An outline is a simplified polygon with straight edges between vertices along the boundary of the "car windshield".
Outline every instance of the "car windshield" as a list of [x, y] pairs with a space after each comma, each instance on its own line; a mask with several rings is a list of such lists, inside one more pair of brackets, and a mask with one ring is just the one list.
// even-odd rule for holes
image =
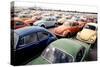
[[61, 63], [72, 62], [73, 60], [72, 56], [71, 56], [66, 53], [65, 53], [62, 51], [56, 48], [49, 47], [42, 53], [42, 57], [46, 59], [47, 60], [49, 61], [47, 62], [54, 63]]
[[96, 27], [91, 25], [86, 25], [85, 28], [87, 29], [96, 30]]
[[18, 34], [14, 33], [14, 49], [15, 49], [18, 42], [19, 36]]

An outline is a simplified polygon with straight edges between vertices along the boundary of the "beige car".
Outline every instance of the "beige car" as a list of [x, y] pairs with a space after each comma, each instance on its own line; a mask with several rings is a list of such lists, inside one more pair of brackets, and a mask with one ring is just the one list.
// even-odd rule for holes
[[95, 23], [87, 23], [84, 27], [82, 31], [78, 32], [76, 38], [84, 42], [92, 44], [96, 42], [97, 36], [97, 24]]

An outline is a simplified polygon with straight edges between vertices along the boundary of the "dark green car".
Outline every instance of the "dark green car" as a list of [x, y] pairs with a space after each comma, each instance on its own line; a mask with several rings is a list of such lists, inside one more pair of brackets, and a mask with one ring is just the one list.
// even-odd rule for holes
[[64, 39], [59, 39], [53, 42], [45, 49], [41, 55], [42, 56], [37, 57], [39, 58], [33, 59], [30, 63], [29, 61], [28, 65], [35, 64], [43, 64], [58, 63], [64, 63], [73, 62], [77, 62], [84, 61], [84, 60], [87, 55], [87, 54], [89, 51], [91, 45], [89, 45], [85, 43], [81, 42], [77, 40], [68, 39], [62, 38]]

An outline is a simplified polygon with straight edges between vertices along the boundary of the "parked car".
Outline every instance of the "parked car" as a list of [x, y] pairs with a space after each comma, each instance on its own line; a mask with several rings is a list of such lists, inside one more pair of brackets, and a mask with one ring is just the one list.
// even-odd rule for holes
[[63, 63], [76, 62], [80, 62], [85, 60], [85, 58], [87, 58], [90, 48], [90, 45], [89, 45], [85, 43], [79, 42], [81, 41], [75, 40], [75, 41], [71, 39], [67, 39], [63, 38], [64, 39], [59, 39], [51, 43], [42, 53], [38, 58], [34, 59], [30, 62], [27, 64], [29, 65], [33, 64], [31, 65], [36, 64], [46, 64], [59, 63]]
[[14, 53], [13, 60], [14, 60], [13, 63], [15, 65], [19, 65], [23, 64], [28, 61], [31, 59], [29, 58], [33, 58], [44, 50], [49, 44], [55, 40], [56, 40], [56, 37], [45, 29], [41, 27], [35, 26], [28, 26], [30, 27], [26, 27], [15, 30], [14, 30], [13, 34], [14, 32], [14, 37], [12, 34], [13, 39], [11, 40], [14, 40], [14, 43], [12, 43], [13, 47], [12, 49], [12, 53]]
[[58, 19], [58, 21], [57, 21], [59, 25], [61, 25], [68, 20], [70, 20], [66, 17], [61, 17], [63, 18]]
[[32, 24], [34, 25], [46, 28], [49, 27], [53, 26], [57, 26], [57, 18], [52, 16], [48, 16], [50, 17], [46, 17], [38, 21], [37, 21], [34, 23]]
[[63, 25], [59, 26], [58, 27], [54, 29], [54, 34], [61, 37], [70, 37], [71, 35], [75, 34], [83, 28], [83, 25], [81, 25], [77, 22], [65, 22]]
[[77, 37], [76, 38], [87, 43], [91, 43], [91, 44], [95, 43], [97, 36], [97, 24], [95, 23], [88, 23], [84, 26], [83, 30], [77, 33]]
[[25, 23], [22, 19], [18, 18], [13, 18], [11, 21], [11, 29], [17, 29], [27, 26], [29, 26], [29, 24]]
[[24, 22], [32, 26], [33, 24], [34, 23], [38, 20], [35, 18], [28, 18], [30, 19], [26, 19]]

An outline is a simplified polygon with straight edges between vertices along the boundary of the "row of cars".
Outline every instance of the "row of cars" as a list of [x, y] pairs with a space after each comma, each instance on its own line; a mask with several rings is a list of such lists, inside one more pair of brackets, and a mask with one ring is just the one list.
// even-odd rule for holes
[[[33, 21], [32, 17], [31, 20], [32, 21], [24, 20], [21, 18], [16, 18], [14, 17], [11, 22], [12, 24], [12, 39], [13, 51], [12, 51], [14, 54], [14, 61], [13, 59], [12, 64], [16, 65], [27, 64], [38, 64], [55, 63], [60, 63], [73, 62], [77, 62], [84, 61], [86, 58], [90, 49], [91, 45], [92, 44], [96, 42], [97, 36], [97, 23], [93, 22], [87, 22], [84, 20], [83, 22], [83, 18], [81, 21], [79, 17], [74, 16], [70, 15], [68, 18], [68, 16], [64, 16], [63, 18], [67, 17], [66, 18], [66, 21], [60, 21], [61, 17], [49, 15], [50, 16], [45, 16], [40, 19], [36, 19], [36, 21]], [[52, 34], [49, 30], [48, 32], [48, 27], [53, 27], [51, 26], [57, 27], [53, 29], [53, 33]], [[70, 36], [77, 34], [75, 37], [78, 39], [71, 39]], [[56, 37], [61, 37], [60, 39]], [[24, 23], [19, 23], [22, 22]], [[31, 26], [30, 24], [31, 21]], [[72, 18], [74, 17], [74, 19]], [[22, 25], [24, 26], [21, 26]], [[32, 62], [29, 62], [30, 61]]]

